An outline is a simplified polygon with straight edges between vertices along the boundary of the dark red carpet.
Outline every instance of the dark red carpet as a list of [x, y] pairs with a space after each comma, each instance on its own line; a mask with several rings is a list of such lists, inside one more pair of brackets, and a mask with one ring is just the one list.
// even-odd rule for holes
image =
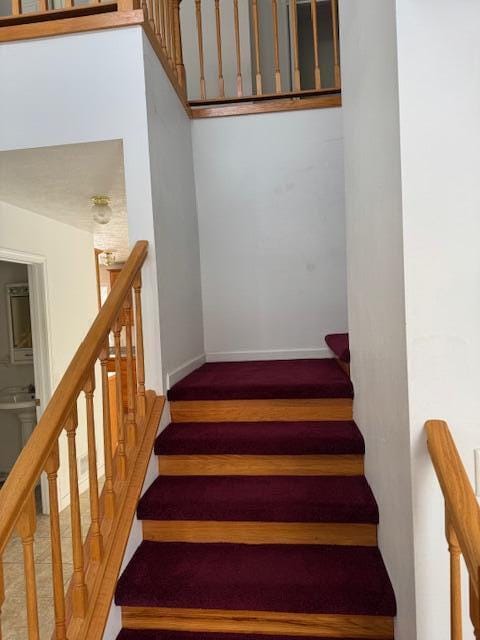
[[159, 476], [140, 501], [138, 508], [139, 519], [164, 520], [190, 520], [284, 522], [325, 522], [378, 523], [378, 510], [375, 500], [364, 476], [351, 477], [254, 476]]
[[[152, 630], [131, 630], [123, 629], [117, 637], [117, 640], [301, 640], [331, 640], [339, 640], [331, 638], [316, 638], [304, 636], [293, 636], [260, 635], [227, 633], [190, 632], [178, 631]], [[342, 638], [342, 640], [353, 640], [355, 639]], [[366, 638], [362, 640], [370, 640]]]
[[328, 346], [337, 357], [344, 362], [348, 364], [350, 361], [349, 336], [347, 332], [342, 334], [333, 334], [325, 336], [325, 341]]
[[218, 400], [304, 398], [353, 398], [353, 390], [351, 381], [338, 365], [334, 359], [307, 359], [301, 360], [231, 362], [209, 363], [205, 364], [172, 387], [168, 393], [169, 400]]
[[354, 422], [277, 422], [183, 423], [171, 424], [157, 437], [154, 451], [158, 455], [187, 455], [191, 454], [206, 455], [236, 454], [243, 455], [310, 455], [333, 454], [363, 454], [365, 450], [363, 437]]
[[373, 547], [355, 547], [316, 545], [267, 545], [164, 543], [143, 541], [118, 582], [115, 600], [118, 605], [237, 610], [373, 615], [394, 616], [396, 610], [394, 594], [379, 551]]

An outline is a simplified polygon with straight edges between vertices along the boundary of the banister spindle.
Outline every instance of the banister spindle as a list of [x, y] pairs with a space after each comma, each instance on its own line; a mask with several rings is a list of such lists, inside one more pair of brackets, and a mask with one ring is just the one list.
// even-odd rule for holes
[[252, 0], [253, 31], [254, 35], [255, 68], [255, 72], [256, 90], [257, 95], [262, 95], [262, 79], [260, 65], [260, 47], [259, 24], [258, 4], [258, 0]]
[[166, 30], [166, 0], [159, 0], [160, 25], [160, 40], [162, 52], [167, 56], [167, 52], [166, 37], [167, 39]]
[[135, 307], [135, 327], [136, 333], [135, 342], [137, 395], [137, 410], [140, 418], [144, 418], [146, 411], [145, 380], [144, 350], [143, 333], [143, 327], [142, 306], [141, 295], [142, 281], [141, 272], [138, 272], [133, 284], [134, 289]]
[[312, 29], [312, 33], [314, 49], [314, 75], [315, 89], [321, 89], [321, 76], [319, 62], [318, 34], [317, 13], [317, 0], [311, 0], [311, 11]]
[[59, 458], [59, 449], [57, 441], [48, 458], [45, 468], [47, 474], [49, 491], [50, 528], [51, 546], [53, 592], [55, 624], [55, 640], [66, 640], [65, 598], [64, 591], [64, 581], [59, 512], [57, 477], [60, 463]]
[[[470, 609], [470, 617], [474, 630], [474, 635], [476, 640], [480, 640], [480, 604], [479, 600], [480, 596], [480, 575], [475, 578], [470, 575], [469, 583]], [[479, 569], [476, 574], [480, 574], [480, 568]]]
[[89, 488], [91, 522], [90, 552], [93, 562], [100, 562], [103, 552], [103, 544], [102, 535], [100, 529], [100, 515], [98, 485], [96, 441], [95, 432], [94, 402], [95, 380], [95, 372], [92, 370], [84, 386], [86, 405], [87, 436], [88, 448]]
[[272, 0], [272, 9], [273, 31], [274, 60], [274, 66], [275, 88], [276, 93], [281, 93], [282, 88], [281, 83], [280, 58], [279, 60], [279, 37], [278, 14], [278, 9], [277, 0]]
[[36, 528], [36, 515], [34, 493], [32, 492], [21, 509], [20, 515], [16, 527], [22, 542], [25, 580], [27, 617], [28, 637], [29, 640], [39, 640], [40, 636], [39, 629], [37, 591], [34, 551], [34, 536]]
[[65, 429], [67, 434], [68, 448], [69, 473], [70, 495], [70, 511], [72, 542], [73, 568], [72, 585], [72, 601], [73, 617], [78, 618], [84, 618], [87, 608], [87, 592], [85, 579], [83, 545], [78, 480], [77, 458], [76, 445], [76, 432], [78, 425], [78, 421], [77, 408], [75, 404], [65, 424]]
[[235, 39], [236, 53], [237, 75], [236, 79], [237, 91], [237, 96], [243, 96], [243, 85], [241, 65], [241, 51], [240, 36], [239, 19], [238, 0], [233, 0], [234, 16], [234, 25]]
[[450, 605], [451, 613], [450, 617], [451, 635], [451, 640], [462, 640], [463, 636], [462, 631], [461, 576], [461, 563], [460, 565], [461, 552], [456, 533], [447, 512], [446, 511], [445, 523], [446, 535], [450, 557]]
[[200, 79], [200, 95], [202, 99], [206, 99], [206, 85], [205, 80], [204, 61], [203, 38], [202, 22], [201, 5], [201, 0], [195, 0], [196, 16], [197, 31], [198, 45], [199, 61]]
[[20, 15], [22, 13], [21, 0], [11, 0], [11, 15], [16, 16], [16, 15]]
[[153, 0], [153, 26], [155, 34], [158, 40], [159, 38], [160, 40], [160, 0]]
[[132, 297], [131, 292], [126, 298], [124, 304], [125, 329], [126, 337], [126, 369], [127, 391], [127, 442], [130, 448], [135, 446], [137, 440], [135, 410], [135, 393], [134, 372], [133, 351], [132, 328], [133, 320]]
[[221, 29], [221, 24], [220, 11], [219, 0], [215, 0], [216, 33], [217, 55], [218, 79], [218, 91], [220, 97], [224, 97], [225, 93], [224, 86], [223, 69], [222, 52]]
[[334, 68], [335, 88], [340, 88], [341, 86], [340, 60], [339, 55], [339, 43], [338, 20], [338, 0], [331, 0], [332, 28], [333, 43], [334, 55]]
[[109, 520], [113, 519], [115, 511], [115, 496], [113, 488], [113, 465], [112, 442], [109, 384], [108, 373], [109, 347], [107, 338], [105, 345], [100, 354], [101, 371], [102, 381], [102, 401], [103, 423], [104, 445], [105, 478], [104, 493], [104, 505], [105, 515]]
[[175, 66], [177, 78], [179, 83], [182, 88], [186, 88], [186, 81], [185, 68], [183, 62], [182, 35], [181, 37], [180, 5], [180, 0], [174, 0], [173, 12], [174, 20], [173, 22], [174, 26], [175, 52]]
[[175, 70], [175, 48], [174, 25], [174, 0], [168, 0], [169, 10], [169, 24], [168, 26], [169, 32], [170, 52], [169, 59], [172, 70]]
[[289, 7], [290, 5], [290, 23], [293, 58], [293, 82], [295, 91], [300, 91], [301, 87], [299, 63], [298, 40], [297, 8], [297, 4], [296, 0], [290, 0]]
[[118, 445], [117, 450], [118, 475], [122, 481], [126, 478], [127, 465], [125, 437], [124, 411], [123, 404], [122, 378], [121, 355], [121, 342], [122, 320], [122, 313], [120, 313], [114, 325], [113, 331], [114, 337], [115, 365], [115, 383], [116, 395], [117, 417]]

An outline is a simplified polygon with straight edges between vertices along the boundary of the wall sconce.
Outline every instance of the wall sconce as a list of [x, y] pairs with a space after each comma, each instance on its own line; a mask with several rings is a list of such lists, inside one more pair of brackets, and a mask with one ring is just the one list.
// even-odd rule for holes
[[92, 208], [94, 221], [101, 225], [108, 224], [111, 219], [113, 214], [112, 210], [110, 206], [110, 198], [107, 196], [93, 196], [91, 199]]

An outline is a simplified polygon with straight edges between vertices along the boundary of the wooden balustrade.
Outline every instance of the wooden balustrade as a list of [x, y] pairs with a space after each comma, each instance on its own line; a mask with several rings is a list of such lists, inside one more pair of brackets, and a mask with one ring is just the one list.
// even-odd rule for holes
[[[1, 636], [1, 611], [5, 598], [1, 558], [15, 530], [21, 539], [23, 550], [27, 619], [29, 640], [39, 639], [39, 616], [34, 552], [36, 527], [35, 490], [41, 474], [45, 471], [48, 479], [50, 541], [52, 564], [51, 587], [53, 595], [52, 630], [54, 640], [74, 640], [94, 637], [91, 631], [91, 610], [98, 597], [100, 580], [107, 574], [106, 549], [111, 549], [119, 526], [124, 526], [125, 495], [128, 490], [127, 476], [132, 477], [141, 443], [145, 446], [145, 432], [148, 416], [152, 406], [151, 391], [146, 394], [141, 299], [141, 269], [147, 254], [147, 243], [138, 241], [85, 339], [81, 344], [28, 442], [20, 454], [0, 493], [0, 640]], [[67, 469], [70, 503], [70, 521], [73, 573], [68, 590], [65, 594], [58, 486], [60, 463]], [[89, 527], [85, 527], [85, 518], [81, 509], [78, 461], [81, 442], [86, 442], [88, 461], [88, 482], [90, 513]], [[111, 415], [110, 408], [108, 363], [110, 359], [109, 335], [114, 332], [117, 400], [116, 416]], [[99, 465], [96, 446], [103, 441], [105, 480], [103, 490], [99, 492]], [[61, 461], [59, 442], [65, 431], [67, 442], [67, 458]], [[119, 435], [115, 454], [112, 447], [112, 420]], [[126, 365], [126, 375], [122, 376], [120, 361], [122, 357]], [[125, 391], [127, 400], [127, 412], [123, 410], [123, 395]]]
[[462, 613], [461, 556], [464, 560], [469, 574], [470, 587], [469, 594], [470, 616], [476, 638], [480, 638], [480, 508], [447, 424], [441, 421], [428, 421], [426, 425], [428, 448], [445, 501], [445, 529], [450, 559], [450, 640], [462, 640]]

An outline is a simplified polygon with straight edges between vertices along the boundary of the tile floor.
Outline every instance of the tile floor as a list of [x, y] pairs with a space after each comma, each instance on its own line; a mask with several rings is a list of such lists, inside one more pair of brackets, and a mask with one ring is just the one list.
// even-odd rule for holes
[[[2, 610], [1, 620], [2, 640], [27, 640], [28, 636], [26, 616], [25, 593], [22, 546], [20, 538], [15, 534], [10, 541], [5, 551], [3, 560], [6, 597]], [[35, 557], [40, 636], [42, 640], [51, 638], [54, 625], [52, 582], [52, 572], [49, 516], [38, 514], [37, 519], [37, 527], [35, 539]], [[60, 512], [60, 520], [65, 590], [71, 577], [73, 569], [72, 560], [70, 524], [70, 509], [68, 508]], [[90, 525], [90, 511], [88, 490], [80, 496], [82, 520], [82, 533], [84, 538]]]

